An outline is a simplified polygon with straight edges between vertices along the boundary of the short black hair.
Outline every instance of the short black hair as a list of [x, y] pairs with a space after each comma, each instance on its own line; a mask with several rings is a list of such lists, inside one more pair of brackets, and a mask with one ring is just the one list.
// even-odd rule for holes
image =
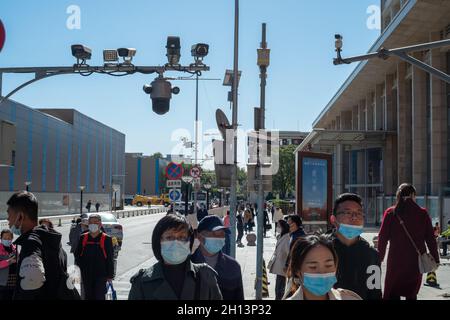
[[287, 216], [287, 220], [289, 220], [289, 219], [296, 224], [298, 228], [302, 227], [302, 220], [300, 216], [296, 214], [291, 214]]
[[153, 252], [157, 260], [161, 262], [163, 259], [161, 253], [161, 237], [165, 231], [172, 229], [179, 230], [184, 229], [188, 232], [188, 236], [190, 240], [190, 248], [192, 249], [193, 244], [194, 240], [194, 233], [192, 228], [189, 223], [184, 216], [178, 213], [174, 213], [165, 216], [159, 220], [154, 229], [152, 235], [152, 246]]
[[33, 193], [25, 191], [19, 191], [21, 192], [14, 193], [7, 202], [7, 205], [13, 210], [22, 212], [26, 215], [33, 221], [37, 223], [38, 217], [38, 202], [36, 198]]
[[343, 193], [336, 198], [334, 202], [333, 213], [333, 215], [336, 215], [338, 206], [342, 203], [346, 201], [351, 201], [355, 202], [361, 206], [361, 209], [363, 206], [362, 199], [359, 195], [352, 193]]
[[10, 235], [14, 236], [12, 231], [9, 229], [4, 229], [1, 231], [0, 238], [1, 239], [2, 239], [4, 234], [12, 234]]

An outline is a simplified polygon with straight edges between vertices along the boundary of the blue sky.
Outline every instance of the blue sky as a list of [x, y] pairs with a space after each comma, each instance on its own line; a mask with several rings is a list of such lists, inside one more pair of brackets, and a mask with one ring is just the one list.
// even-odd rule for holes
[[[106, 48], [137, 47], [137, 54], [133, 62], [137, 65], [161, 65], [166, 63], [165, 48], [167, 35], [181, 36], [182, 53], [181, 63], [191, 64], [190, 48], [193, 43], [204, 42], [210, 44], [210, 53], [204, 62], [211, 67], [211, 71], [204, 73], [203, 77], [223, 79], [225, 69], [231, 69], [233, 64], [234, 0], [134, 0], [126, 1], [108, 0], [42, 0], [38, 1], [18, 0], [1, 0], [0, 5], [0, 17], [7, 30], [7, 41], [0, 55], [0, 67], [15, 66], [55, 66], [72, 65], [74, 61], [70, 51], [70, 44], [81, 43], [93, 48], [93, 56], [90, 65], [102, 65], [102, 50]], [[266, 127], [276, 129], [309, 131], [315, 118], [332, 97], [356, 65], [334, 67], [332, 63], [334, 55], [334, 33], [344, 34], [344, 54], [349, 55], [365, 53], [380, 34], [380, 30], [370, 30], [366, 24], [368, 18], [367, 7], [380, 4], [378, 0], [240, 0], [240, 69], [243, 73], [239, 90], [239, 122], [243, 130], [253, 128], [253, 108], [259, 105], [259, 70], [256, 64], [256, 51], [261, 41], [261, 23], [267, 22], [267, 38], [271, 54], [271, 64], [268, 70]], [[86, 77], [67, 75], [44, 80], [32, 85], [14, 96], [15, 100], [35, 108], [73, 108], [126, 134], [126, 151], [150, 154], [156, 152], [171, 153], [180, 141], [171, 141], [173, 133], [185, 128], [193, 137], [195, 101], [195, 81], [176, 81], [182, 92], [172, 99], [170, 112], [163, 116], [153, 113], [149, 97], [142, 90], [142, 85], [152, 82], [154, 75], [138, 75], [116, 78], [100, 75]], [[222, 86], [222, 81], [202, 81], [200, 85], [200, 119], [203, 123], [203, 133], [210, 129], [215, 129], [215, 110], [220, 106], [231, 119], [227, 94], [228, 88]], [[81, 30], [69, 30], [65, 24], [70, 15], [65, 12], [70, 5], [77, 5], [81, 10]], [[8, 92], [20, 83], [26, 80], [26, 76], [4, 75], [4, 92]], [[205, 143], [212, 138], [204, 135]], [[168, 72], [167, 76], [182, 76]]]

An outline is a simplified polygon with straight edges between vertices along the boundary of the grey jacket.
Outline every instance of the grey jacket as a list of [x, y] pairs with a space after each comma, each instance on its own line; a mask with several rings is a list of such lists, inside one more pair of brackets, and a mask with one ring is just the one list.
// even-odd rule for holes
[[[178, 300], [177, 296], [164, 276], [162, 262], [158, 262], [146, 270], [142, 269], [130, 279], [132, 285], [128, 299], [131, 300]], [[197, 291], [198, 295], [198, 300], [222, 300], [222, 295], [219, 288], [217, 280], [217, 273], [210, 267], [206, 264], [196, 264], [189, 262], [185, 271], [186, 275], [182, 291], [180, 300], [195, 300]], [[197, 290], [197, 285], [201, 286]]]

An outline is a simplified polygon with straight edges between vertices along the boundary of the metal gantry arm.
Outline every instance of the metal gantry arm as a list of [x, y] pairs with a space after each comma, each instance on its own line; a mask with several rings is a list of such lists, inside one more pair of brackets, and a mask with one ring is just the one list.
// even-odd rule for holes
[[355, 62], [372, 59], [373, 58], [380, 58], [385, 60], [392, 56], [396, 56], [402, 60], [415, 66], [448, 83], [450, 83], [450, 75], [409, 55], [408, 53], [421, 51], [450, 46], [450, 39], [443, 40], [421, 44], [392, 49], [381, 48], [378, 52], [369, 53], [364, 55], [356, 56], [343, 59], [341, 56], [342, 46], [342, 38], [340, 35], [336, 35], [336, 39], [341, 39], [340, 46], [336, 45], [337, 58], [333, 60], [334, 65], [349, 64]]
[[[103, 66], [91, 66], [84, 64], [77, 64], [70, 67], [22, 67], [0, 68], [0, 105], [14, 94], [16, 93], [25, 87], [37, 81], [58, 75], [77, 74], [84, 76], [88, 76], [94, 73], [115, 76], [122, 76], [134, 74], [134, 73], [149, 74], [157, 73], [162, 76], [164, 72], [171, 71], [194, 73], [194, 74], [203, 71], [210, 71], [209, 67], [203, 64], [192, 64], [188, 66], [175, 65], [153, 66], [135, 66], [131, 64], [106, 64]], [[3, 97], [2, 94], [2, 86], [3, 74], [9, 74], [7, 73], [22, 74], [34, 74], [34, 78], [22, 84]]]

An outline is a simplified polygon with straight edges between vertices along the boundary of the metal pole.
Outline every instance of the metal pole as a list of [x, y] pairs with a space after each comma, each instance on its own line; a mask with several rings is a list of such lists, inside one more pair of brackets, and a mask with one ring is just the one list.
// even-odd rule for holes
[[[195, 165], [197, 165], [198, 157], [198, 105], [199, 101], [198, 90], [198, 84], [199, 76], [197, 72], [196, 77], [196, 106], [195, 125]], [[194, 185], [194, 212], [196, 218], [197, 216], [197, 189], [195, 186], [195, 182]]]
[[82, 215], [83, 198], [83, 191], [81, 188], [80, 203], [80, 215]]
[[[263, 164], [260, 144], [265, 143], [263, 138], [258, 134], [257, 160], [258, 194], [258, 205], [257, 228], [257, 259], [256, 264], [257, 268], [256, 273], [257, 278], [256, 287], [256, 300], [262, 300], [262, 288], [263, 266], [263, 249], [264, 241], [263, 237], [264, 229], [264, 200], [263, 177]], [[267, 66], [260, 66], [260, 80], [261, 78], [260, 87], [260, 117], [259, 122], [260, 133], [265, 127], [265, 98], [266, 76]], [[267, 48], [266, 37], [266, 24], [262, 23], [262, 39], [261, 46], [264, 50]]]
[[186, 190], [185, 205], [185, 215], [187, 215], [189, 210], [188, 206], [189, 194], [189, 183], [186, 183]]
[[235, 18], [234, 41], [234, 58], [233, 81], [232, 89], [233, 95], [232, 124], [234, 140], [233, 144], [234, 160], [231, 179], [230, 198], [230, 229], [231, 233], [230, 238], [230, 256], [234, 258], [236, 257], [236, 216], [237, 170], [237, 147], [238, 103], [238, 67], [239, 69], [238, 60], [239, 30], [239, 0], [235, 0]]

